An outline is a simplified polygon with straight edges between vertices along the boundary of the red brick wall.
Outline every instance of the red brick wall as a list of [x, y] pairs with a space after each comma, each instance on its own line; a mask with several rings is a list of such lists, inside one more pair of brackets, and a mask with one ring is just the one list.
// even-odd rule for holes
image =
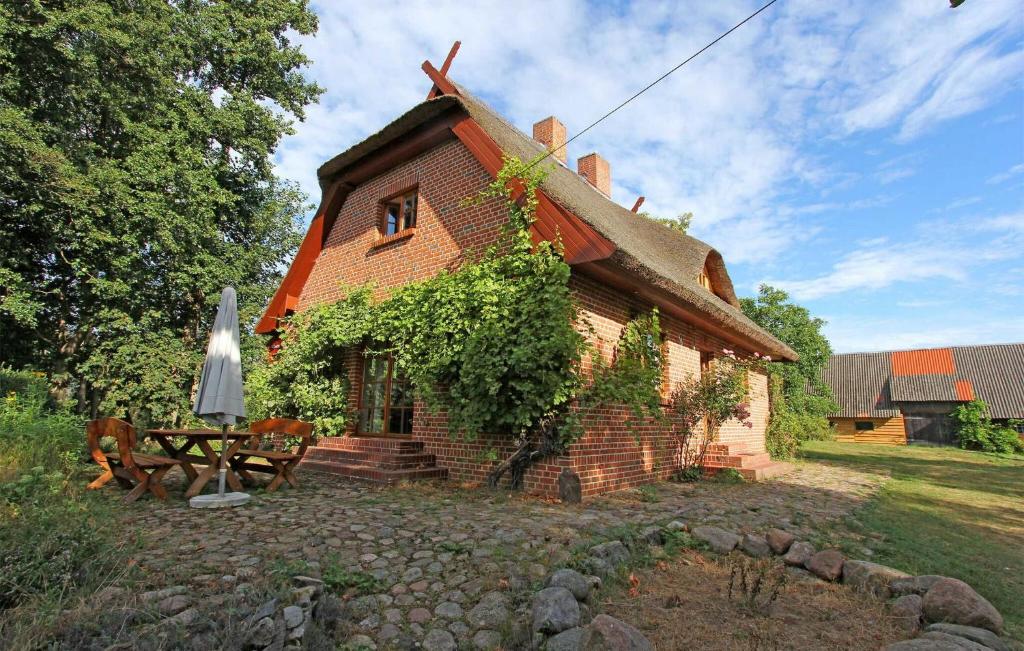
[[[507, 210], [500, 200], [492, 199], [477, 205], [465, 205], [465, 200], [474, 196], [490, 182], [490, 177], [466, 148], [457, 140], [451, 140], [355, 188], [346, 199], [319, 258], [316, 262], [299, 300], [299, 310], [318, 303], [339, 300], [344, 294], [344, 287], [374, 282], [379, 296], [400, 285], [434, 276], [442, 269], [456, 267], [464, 255], [484, 249], [495, 240], [501, 226], [507, 219]], [[413, 186], [418, 186], [418, 207], [415, 234], [380, 246], [379, 218], [381, 201]]]
[[[299, 300], [299, 310], [344, 296], [344, 287], [374, 282], [379, 296], [402, 284], [431, 277], [442, 269], [455, 267], [466, 256], [481, 250], [494, 241], [508, 213], [497, 199], [468, 207], [463, 201], [485, 187], [491, 178], [461, 143], [453, 139], [358, 187], [349, 194]], [[634, 486], [668, 476], [674, 471], [675, 443], [664, 427], [651, 421], [627, 426], [628, 414], [624, 408], [603, 408], [584, 415], [585, 436], [572, 445], [567, 455], [531, 467], [525, 479], [525, 489], [534, 494], [557, 495], [557, 475], [568, 466], [582, 477], [584, 496]], [[506, 458], [513, 448], [507, 437], [483, 436], [470, 443], [449, 435], [445, 413], [432, 413], [418, 401], [413, 434], [457, 482], [482, 483], [495, 463], [485, 459], [492, 451], [498, 459]], [[609, 361], [632, 309], [642, 311], [650, 308], [583, 276], [574, 275], [570, 285], [584, 316], [594, 330], [593, 344]], [[699, 372], [700, 350], [722, 351], [726, 344], [681, 322], [663, 317], [664, 348], [667, 365], [663, 390], [666, 400], [675, 384]], [[418, 185], [418, 216], [414, 235], [381, 245], [378, 227], [381, 200]], [[743, 447], [743, 451], [763, 451], [764, 424], [767, 416], [767, 392], [764, 377], [751, 377], [755, 428], [748, 429], [731, 422], [722, 428], [721, 441]], [[348, 358], [351, 384], [350, 404], [357, 405], [361, 382], [361, 358], [355, 350]], [[354, 433], [354, 422], [347, 433]]]

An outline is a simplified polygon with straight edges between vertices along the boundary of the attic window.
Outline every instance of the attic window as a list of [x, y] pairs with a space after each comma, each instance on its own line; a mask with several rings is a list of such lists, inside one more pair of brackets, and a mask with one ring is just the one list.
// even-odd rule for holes
[[705, 267], [700, 273], [698, 277], [699, 284], [710, 292], [712, 290], [712, 286], [710, 278]]
[[382, 202], [382, 210], [380, 222], [380, 232], [383, 237], [395, 236], [401, 233], [407, 232], [411, 234], [415, 228], [417, 215], [417, 189], [413, 188]]

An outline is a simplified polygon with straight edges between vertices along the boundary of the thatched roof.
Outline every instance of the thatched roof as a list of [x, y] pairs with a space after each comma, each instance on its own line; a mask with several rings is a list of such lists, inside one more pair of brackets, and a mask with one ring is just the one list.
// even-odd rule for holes
[[[551, 157], [545, 165], [550, 171], [540, 187], [554, 200], [587, 223], [616, 246], [612, 261], [671, 294], [685, 305], [755, 343], [762, 352], [777, 358], [795, 360], [798, 356], [791, 348], [752, 322], [742, 311], [721, 255], [710, 245], [638, 215], [611, 200], [576, 173]], [[322, 182], [369, 153], [387, 144], [430, 119], [456, 107], [462, 108], [495, 141], [505, 154], [528, 161], [545, 152], [545, 147], [517, 129], [491, 108], [460, 86], [458, 95], [444, 95], [421, 103], [371, 137], [332, 159], [317, 171]], [[717, 296], [699, 285], [698, 277], [706, 266]]]

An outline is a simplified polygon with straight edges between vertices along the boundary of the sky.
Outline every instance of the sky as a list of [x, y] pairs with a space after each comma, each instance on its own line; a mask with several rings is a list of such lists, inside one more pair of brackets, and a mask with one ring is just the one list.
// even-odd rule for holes
[[[816, 0], [781, 0], [569, 146], [569, 162], [595, 150], [611, 163], [614, 200], [629, 208], [643, 194], [645, 210], [664, 217], [693, 212], [691, 233], [722, 252], [739, 296], [752, 296], [762, 282], [779, 287], [826, 322], [825, 332], [838, 352], [1024, 341], [1024, 11], [1019, 0], [969, 0], [953, 11], [946, 0], [835, 3]], [[375, 132], [425, 98], [431, 84], [419, 67], [427, 58], [439, 67], [455, 39], [463, 44], [448, 74], [529, 134], [535, 121], [555, 114], [572, 136], [762, 5], [747, 1], [603, 3], [568, 0], [540, 2], [376, 2], [313, 2], [321, 23], [317, 36], [298, 39], [313, 62], [305, 72], [327, 90], [274, 154], [277, 171], [319, 201], [316, 167]]]

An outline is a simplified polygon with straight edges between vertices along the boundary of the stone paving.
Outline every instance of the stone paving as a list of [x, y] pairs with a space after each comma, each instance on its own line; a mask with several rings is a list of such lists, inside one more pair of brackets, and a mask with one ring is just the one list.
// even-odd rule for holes
[[[809, 462], [798, 464], [792, 473], [763, 483], [731, 485], [713, 482], [693, 484], [658, 483], [656, 501], [645, 501], [641, 492], [633, 490], [591, 499], [575, 507], [483, 489], [469, 490], [442, 483], [379, 488], [352, 483], [329, 475], [300, 471], [301, 488], [268, 494], [256, 489], [252, 502], [245, 507], [215, 511], [189, 509], [174, 478], [168, 481], [171, 496], [165, 504], [143, 499], [129, 509], [146, 538], [138, 563], [152, 582], [215, 581], [229, 592], [283, 562], [308, 561], [321, 570], [330, 566], [373, 578], [371, 594], [349, 600], [352, 638], [384, 645], [389, 640], [408, 640], [432, 649], [472, 648], [472, 639], [496, 639], [497, 630], [526, 611], [519, 597], [570, 557], [573, 547], [622, 525], [647, 525], [681, 518], [691, 525], [712, 524], [741, 532], [783, 528], [804, 539], [822, 535], [877, 492], [885, 476]], [[115, 499], [117, 488], [104, 488]]]

